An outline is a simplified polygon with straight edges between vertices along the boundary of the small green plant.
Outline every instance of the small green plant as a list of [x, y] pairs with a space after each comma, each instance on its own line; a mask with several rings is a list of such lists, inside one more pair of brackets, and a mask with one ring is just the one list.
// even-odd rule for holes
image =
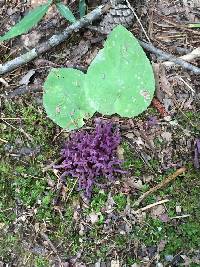
[[74, 69], [67, 68], [55, 69], [51, 70], [44, 85], [45, 91], [43, 98], [44, 106], [49, 117], [60, 126], [69, 130], [77, 129], [83, 126], [84, 120], [92, 117], [96, 111], [104, 115], [118, 114], [124, 117], [133, 117], [143, 112], [148, 107], [152, 100], [155, 88], [155, 82], [152, 67], [142, 48], [134, 36], [125, 28], [121, 25], [117, 25], [109, 35], [104, 45], [90, 65], [86, 74]]
[[85, 15], [87, 10], [87, 6], [85, 0], [79, 0], [79, 13], [80, 17], [86, 16]]
[[57, 8], [61, 15], [66, 18], [69, 22], [73, 23], [76, 22], [76, 19], [72, 12], [68, 7], [63, 4], [64, 3], [58, 2], [60, 3], [56, 3]]
[[[14, 26], [6, 33], [2, 36], [0, 36], [0, 42], [8, 40], [14, 37], [18, 36], [27, 32], [39, 22], [44, 16], [47, 12], [49, 8], [52, 4], [54, 2], [53, 0], [49, 0], [46, 4], [40, 5], [34, 9], [29, 12], [25, 17]], [[61, 2], [57, 0], [55, 4], [60, 14], [64, 17], [71, 23], [77, 22], [76, 21], [76, 19], [71, 10]], [[84, 0], [80, 0], [79, 3], [79, 11], [80, 17], [84, 16], [86, 12], [86, 4]]]
[[117, 207], [117, 210], [122, 211], [125, 209], [126, 203], [126, 196], [121, 193], [119, 194], [118, 194], [113, 197], [115, 203]]
[[103, 206], [105, 206], [107, 200], [107, 196], [104, 192], [100, 191], [99, 190], [98, 188], [95, 189], [98, 189], [99, 192], [98, 193], [94, 195], [93, 200], [92, 200], [90, 205], [91, 209], [91, 211], [100, 212]]
[[48, 260], [47, 260], [40, 256], [36, 256], [35, 259], [35, 267], [45, 267], [50, 266]]
[[200, 23], [192, 23], [190, 24], [186, 25], [190, 28], [200, 28]]

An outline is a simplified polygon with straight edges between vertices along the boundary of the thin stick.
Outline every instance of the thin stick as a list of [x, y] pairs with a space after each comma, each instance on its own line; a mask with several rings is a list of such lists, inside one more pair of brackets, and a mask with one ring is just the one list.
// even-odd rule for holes
[[26, 133], [22, 128], [17, 128], [12, 125], [6, 121], [5, 122], [3, 118], [1, 118], [2, 121], [13, 129], [14, 129], [21, 132], [21, 133], [25, 135], [28, 140], [32, 142], [33, 140], [30, 134]]
[[200, 74], [200, 68], [197, 67], [179, 58], [177, 58], [174, 56], [155, 47], [151, 44], [141, 41], [139, 41], [139, 42], [142, 47], [148, 51], [153, 53], [162, 58], [162, 60], [167, 60], [173, 62], [178, 65], [182, 66], [182, 67], [191, 71], [196, 74]]
[[179, 219], [186, 218], [192, 216], [189, 214], [184, 214], [186, 215], [175, 216], [170, 218], [171, 220], [174, 219]]
[[42, 169], [42, 172], [45, 172], [53, 168], [54, 165], [60, 162], [63, 158], [61, 155], [60, 157], [50, 164], [46, 166]]
[[4, 139], [0, 138], [0, 142], [8, 143], [8, 141]]
[[54, 136], [53, 141], [54, 142], [65, 130], [66, 129], [62, 129], [58, 134]]
[[141, 27], [143, 32], [144, 32], [145, 36], [149, 43], [151, 43], [151, 42], [142, 24], [140, 20], [135, 11], [131, 5], [128, 0], [126, 0], [127, 5], [129, 8], [133, 13]]
[[151, 204], [148, 205], [135, 211], [134, 214], [135, 214], [145, 211], [154, 207], [158, 205], [164, 204], [165, 203], [169, 201], [169, 199], [165, 199], [160, 201], [159, 201], [155, 203]]
[[77, 183], [78, 179], [79, 178], [77, 178], [74, 183], [65, 201], [65, 205], [66, 203], [69, 199]]
[[[28, 52], [12, 60], [7, 62], [3, 65], [0, 65], [0, 75], [5, 74], [29, 62], [37, 57], [42, 54], [66, 40], [73, 31], [77, 31], [82, 28], [88, 26], [92, 22], [100, 17], [110, 9], [110, 5], [106, 5], [104, 6], [100, 6], [95, 9], [87, 15], [81, 19], [71, 25], [62, 32], [60, 34], [54, 35], [48, 40], [39, 45]], [[182, 66], [182, 67], [191, 71], [196, 74], [200, 74], [200, 68], [197, 67], [183, 60], [161, 50], [155, 47], [150, 43], [148, 43], [138, 40], [141, 46], [148, 51], [151, 52], [160, 57], [164, 60], [167, 60], [173, 62], [178, 65]]]
[[111, 5], [101, 5], [85, 16], [68, 27], [62, 32], [59, 34], [53, 35], [51, 38], [44, 42], [40, 44], [28, 52], [12, 60], [7, 62], [3, 65], [0, 65], [0, 75], [4, 74], [13, 70], [29, 62], [45, 52], [58, 45], [64, 41], [69, 37], [72, 32], [77, 31], [82, 28], [89, 25], [92, 22], [97, 19], [101, 17], [101, 15], [105, 13], [109, 10], [110, 6]]
[[178, 79], [182, 81], [192, 92], [194, 94], [195, 94], [195, 90], [181, 77], [178, 76]]
[[136, 205], [134, 206], [137, 206], [147, 197], [151, 194], [164, 187], [167, 185], [177, 177], [182, 174], [187, 170], [185, 169], [187, 168], [183, 167], [177, 170], [176, 171], [176, 172], [172, 174], [167, 177], [160, 183], [146, 192], [141, 196], [139, 198], [134, 204]]
[[0, 117], [0, 121], [1, 119], [6, 120], [22, 120], [24, 118], [19, 118], [5, 117]]
[[3, 84], [4, 84], [5, 87], [8, 87], [10, 85], [2, 78], [0, 78], [0, 82]]
[[[195, 49], [191, 52], [187, 54], [180, 57], [178, 58], [181, 59], [185, 61], [190, 62], [200, 57], [200, 47], [199, 47]], [[175, 63], [173, 62], [168, 61], [161, 63], [167, 67], [171, 67], [175, 65]]]

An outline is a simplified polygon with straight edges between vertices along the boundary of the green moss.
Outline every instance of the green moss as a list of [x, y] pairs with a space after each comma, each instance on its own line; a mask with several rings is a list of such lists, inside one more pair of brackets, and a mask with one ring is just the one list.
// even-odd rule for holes
[[[200, 117], [200, 112], [189, 111], [185, 111], [183, 116], [183, 113], [178, 113], [176, 117], [176, 118], [180, 125], [183, 125], [183, 128], [188, 130], [198, 136], [200, 135], [200, 123], [199, 125]], [[181, 133], [180, 134], [181, 136]]]
[[127, 200], [125, 194], [124, 196], [121, 192], [120, 194], [114, 195], [113, 199], [116, 205], [116, 209], [119, 211], [123, 211], [125, 209]]
[[40, 256], [36, 256], [35, 259], [34, 266], [37, 267], [46, 267], [50, 266], [49, 262], [47, 262], [49, 261]]
[[[62, 200], [56, 208], [53, 204], [58, 192], [55, 185], [52, 189], [47, 182], [49, 178], [57, 184], [58, 177], [50, 170], [46, 173], [42, 172], [43, 167], [59, 156], [60, 143], [52, 142], [55, 135], [55, 128], [53, 123], [47, 119], [41, 108], [35, 103], [25, 98], [24, 102], [4, 102], [4, 117], [18, 117], [22, 119], [8, 121], [15, 129], [4, 123], [0, 125], [1, 137], [9, 142], [0, 147], [0, 151], [3, 157], [0, 163], [0, 225], [4, 227], [11, 226], [16, 217], [16, 203], [20, 203], [20, 208], [25, 212], [34, 209], [34, 214], [29, 223], [45, 223], [48, 230], [48, 236], [61, 252], [62, 258], [69, 258], [76, 255], [82, 249], [82, 260], [86, 262], [95, 262], [100, 258], [107, 261], [113, 250], [124, 255], [123, 258], [128, 266], [140, 261], [127, 253], [127, 245], [133, 246], [136, 241], [147, 246], [158, 245], [163, 238], [167, 243], [162, 255], [171, 254], [175, 255], [181, 251], [188, 251], [198, 248], [200, 242], [199, 231], [200, 205], [200, 180], [199, 172], [194, 172], [192, 164], [188, 164], [187, 174], [177, 178], [166, 187], [151, 195], [142, 203], [144, 206], [157, 201], [158, 197], [171, 199], [166, 204], [168, 217], [177, 217], [176, 208], [177, 204], [182, 207], [182, 214], [190, 214], [187, 218], [177, 220], [175, 224], [172, 220], [167, 223], [163, 223], [158, 219], [152, 219], [148, 212], [145, 220], [141, 223], [136, 221], [131, 233], [123, 235], [116, 231], [117, 223], [111, 221], [114, 230], [110, 229], [107, 236], [104, 231], [104, 224], [108, 214], [105, 212], [109, 191], [114, 200], [113, 213], [120, 221], [127, 202], [127, 196], [121, 193], [119, 185], [112, 185], [109, 190], [101, 190], [97, 187], [95, 188], [88, 208], [83, 208], [83, 203], [75, 189], [66, 203]], [[23, 258], [22, 237], [9, 232], [0, 236], [0, 254], [6, 263], [10, 261], [12, 250]], [[127, 142], [123, 143], [125, 161], [124, 166], [132, 175], [140, 177], [144, 174], [150, 174], [149, 169], [132, 149]], [[137, 198], [155, 184], [161, 182], [172, 170], [163, 175], [156, 172], [161, 164], [156, 160], [149, 160], [150, 164], [155, 171], [155, 178], [152, 184], [145, 184], [141, 192], [136, 191], [130, 196], [131, 206]], [[40, 151], [37, 155], [17, 158], [10, 155], [11, 151], [4, 149], [10, 146], [17, 152], [22, 147], [40, 147]], [[32, 265], [37, 266], [48, 266], [48, 262], [44, 258], [31, 255]], [[91, 212], [99, 213], [99, 221], [92, 226], [86, 219]], [[74, 203], [80, 203], [80, 221], [74, 221]], [[73, 187], [75, 180], [69, 177], [65, 191], [65, 198]], [[196, 123], [200, 121], [198, 115], [189, 113], [188, 118]], [[80, 235], [78, 225], [84, 221], [85, 231]], [[149, 109], [145, 116], [149, 113], [156, 114], [155, 109]], [[197, 137], [199, 133], [197, 127], [192, 129]], [[31, 139], [19, 130], [21, 127], [31, 138]], [[182, 122], [180, 117], [180, 123], [184, 123], [189, 127], [184, 117]], [[22, 145], [15, 140], [22, 140]], [[64, 139], [61, 134], [60, 138]]]
[[[95, 191], [94, 192], [92, 200], [90, 204], [90, 210], [97, 212], [100, 212], [103, 207], [104, 207], [107, 200], [107, 193], [106, 195], [103, 191], [99, 191], [99, 189], [97, 188], [93, 190]], [[95, 193], [96, 192], [98, 193]]]
[[119, 234], [117, 234], [114, 239], [114, 241], [116, 249], [123, 249], [124, 245], [127, 241], [127, 237], [123, 235]]
[[[161, 197], [170, 195], [170, 201], [166, 203], [168, 217], [172, 218], [177, 216], [176, 211], [176, 207], [177, 205], [181, 206], [182, 210], [182, 214], [189, 214], [190, 217], [179, 219], [174, 226], [173, 221], [169, 221], [168, 223], [164, 223], [158, 219], [152, 219], [149, 215], [143, 224], [143, 226], [137, 226], [135, 234], [140, 241], [146, 245], [149, 246], [158, 244], [162, 239], [166, 240], [167, 244], [163, 253], [163, 255], [170, 254], [176, 254], [182, 251], [188, 251], [191, 249], [198, 249], [200, 241], [199, 221], [200, 215], [200, 205], [199, 201], [200, 197], [200, 186], [199, 173], [189, 169], [187, 173], [181, 178], [181, 176], [174, 181], [166, 188], [157, 192]], [[146, 200], [145, 204], [156, 203], [156, 195], [150, 195]]]
[[0, 258], [3, 259], [4, 259], [4, 263], [8, 263], [11, 261], [12, 257], [12, 253], [15, 252], [15, 254], [19, 254], [21, 253], [20, 242], [19, 238], [16, 234], [10, 233], [5, 233], [3, 234], [1, 229], [0, 242]]
[[144, 170], [144, 164], [142, 160], [135, 154], [134, 153], [130, 146], [127, 142], [123, 142], [122, 146], [124, 150], [124, 161], [123, 165], [124, 169], [129, 170], [133, 170], [135, 176], [140, 176], [142, 173], [143, 168]]

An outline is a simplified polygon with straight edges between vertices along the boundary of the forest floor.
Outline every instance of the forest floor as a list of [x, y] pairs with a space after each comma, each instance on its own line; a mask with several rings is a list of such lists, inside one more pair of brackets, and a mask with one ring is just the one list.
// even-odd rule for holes
[[[51, 168], [51, 163], [59, 158], [61, 149], [68, 134], [48, 119], [42, 104], [42, 87], [51, 67], [70, 66], [86, 69], [102, 45], [102, 34], [86, 29], [82, 29], [65, 42], [28, 64], [2, 76], [0, 83], [1, 108], [0, 142], [0, 266], [33, 266], [37, 267], [56, 266], [131, 266], [135, 267], [152, 266], [200, 266], [200, 174], [197, 144], [200, 144], [200, 77], [178, 66], [166, 69], [154, 54], [147, 54], [157, 70], [156, 76], [157, 86], [155, 97], [159, 100], [161, 108], [151, 105], [144, 113], [133, 119], [116, 118], [124, 135], [129, 139], [124, 139], [118, 150], [124, 161], [124, 168], [130, 173], [122, 177], [103, 189], [95, 188], [89, 202], [76, 188], [76, 180], [68, 178], [67, 186], [61, 190], [57, 172]], [[200, 28], [188, 28], [186, 23], [200, 20], [200, 1], [156, 1], [150, 0], [142, 2], [136, 9], [140, 20], [153, 45], [178, 57], [200, 46]], [[0, 60], [1, 64], [32, 48], [38, 43], [48, 38], [65, 27], [68, 23], [52, 9], [42, 22], [29, 33], [0, 45]], [[1, 23], [0, 34], [2, 34], [18, 21], [31, 6], [30, 1], [23, 4], [18, 1], [0, 1], [0, 8]], [[185, 167], [186, 171], [164, 187], [151, 194], [136, 208], [135, 203], [141, 195], [158, 184], [181, 167]], [[146, 40], [140, 25], [136, 20], [130, 31], [141, 40]], [[90, 1], [89, 11], [96, 7], [100, 1]], [[161, 204], [150, 207], [146, 206], [162, 200]], [[77, 7], [76, 1], [71, 6], [76, 13]], [[200, 62], [196, 60], [191, 63], [198, 66]], [[36, 4], [43, 1], [32, 1], [32, 5]]]

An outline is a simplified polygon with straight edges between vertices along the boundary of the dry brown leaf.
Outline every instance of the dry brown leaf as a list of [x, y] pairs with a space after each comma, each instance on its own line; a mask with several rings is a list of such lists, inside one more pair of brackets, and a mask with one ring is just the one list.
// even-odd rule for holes
[[35, 74], [35, 70], [29, 70], [22, 78], [19, 82], [20, 85], [28, 85], [30, 81], [30, 78]]
[[98, 214], [97, 214], [93, 212], [89, 214], [89, 218], [92, 224], [93, 224], [97, 223], [99, 219]]
[[119, 145], [117, 148], [117, 153], [118, 157], [120, 160], [124, 160], [124, 148], [123, 147]]
[[171, 142], [172, 140], [172, 133], [168, 132], [165, 132], [161, 133], [162, 138], [168, 142]]
[[141, 189], [143, 186], [143, 184], [141, 180], [139, 179], [137, 178], [139, 177], [125, 177], [123, 180], [124, 186], [132, 189]]
[[36, 30], [33, 30], [29, 33], [21, 36], [21, 40], [22, 40], [24, 46], [30, 48], [34, 47], [38, 45], [39, 41], [42, 36], [40, 32]]
[[161, 215], [165, 213], [165, 207], [163, 205], [159, 205], [155, 207], [151, 210], [151, 214], [152, 218], [156, 219]]

